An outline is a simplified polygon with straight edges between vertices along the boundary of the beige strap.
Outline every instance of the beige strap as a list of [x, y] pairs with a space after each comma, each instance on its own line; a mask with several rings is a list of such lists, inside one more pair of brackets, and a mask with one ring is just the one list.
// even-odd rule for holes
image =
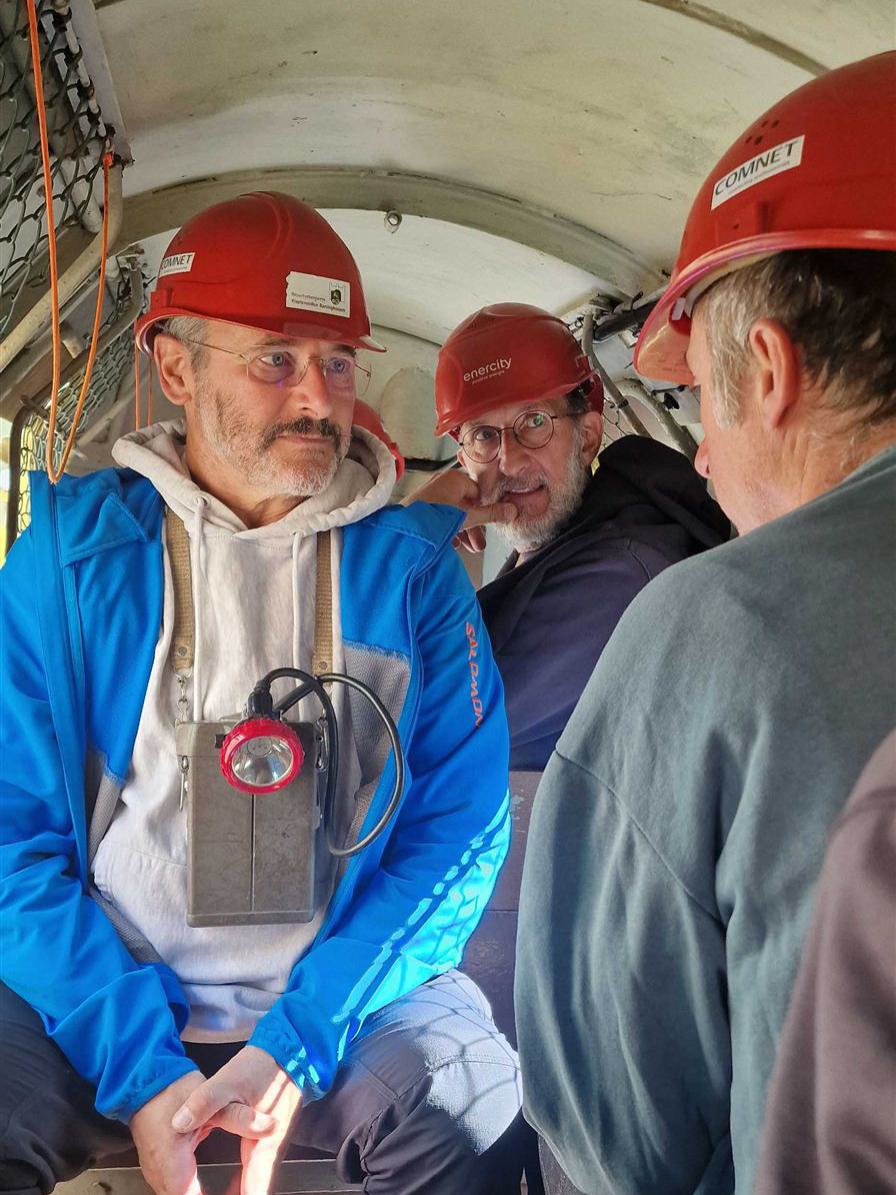
[[[174, 626], [172, 640], [172, 666], [178, 675], [190, 672], [194, 658], [195, 628], [188, 533], [183, 522], [169, 507], [166, 512], [166, 535], [174, 592]], [[311, 671], [315, 675], [331, 671], [333, 666], [332, 591], [331, 553], [332, 547], [331, 532], [327, 530], [317, 534], [316, 555], [315, 638]]]
[[174, 511], [167, 507], [166, 514], [166, 539], [172, 576], [174, 595], [174, 625], [172, 641], [172, 666], [178, 675], [189, 673], [193, 666], [195, 631], [189, 539], [184, 523]]
[[314, 650], [311, 670], [314, 675], [330, 672], [333, 667], [332, 592], [331, 551], [331, 532], [327, 530], [317, 534], [317, 548], [315, 616], [315, 633]]

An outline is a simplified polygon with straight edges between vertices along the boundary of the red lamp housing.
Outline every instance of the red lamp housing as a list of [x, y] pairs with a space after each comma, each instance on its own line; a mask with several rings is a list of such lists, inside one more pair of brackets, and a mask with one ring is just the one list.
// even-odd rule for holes
[[276, 718], [257, 715], [240, 722], [225, 737], [221, 752], [221, 768], [225, 779], [234, 787], [247, 793], [263, 793], [274, 792], [287, 786], [297, 775], [304, 759], [304, 753], [299, 737], [289, 725]]

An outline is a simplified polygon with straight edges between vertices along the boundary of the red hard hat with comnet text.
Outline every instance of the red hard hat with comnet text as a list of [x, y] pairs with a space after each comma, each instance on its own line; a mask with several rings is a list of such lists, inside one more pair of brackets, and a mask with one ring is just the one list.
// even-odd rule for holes
[[509, 403], [543, 401], [566, 394], [580, 386], [589, 387], [593, 409], [602, 409], [603, 385], [576, 339], [562, 320], [537, 307], [519, 303], [503, 303], [485, 307], [463, 321], [448, 337], [439, 354], [435, 378], [437, 421], [434, 434], [455, 433], [465, 421]]
[[319, 339], [377, 351], [386, 351], [372, 336], [359, 271], [350, 250], [319, 212], [289, 195], [275, 192], [254, 192], [211, 206], [186, 222], [173, 238], [162, 261], [147, 313], [138, 320], [135, 331], [138, 347], [149, 352], [159, 322], [174, 316], [197, 316], [251, 327], [289, 337]]
[[694, 302], [719, 278], [754, 261], [791, 249], [839, 249], [896, 250], [896, 50], [836, 69], [802, 86], [769, 109], [734, 143], [705, 181], [690, 211], [669, 286], [645, 322], [635, 352], [634, 365], [644, 377], [689, 383], [693, 380], [685, 360], [690, 333], [690, 315]]

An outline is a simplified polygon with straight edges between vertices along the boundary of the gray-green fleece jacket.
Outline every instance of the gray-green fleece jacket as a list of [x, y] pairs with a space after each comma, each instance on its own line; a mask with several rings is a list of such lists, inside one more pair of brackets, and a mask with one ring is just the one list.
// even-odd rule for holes
[[726, 1195], [751, 1191], [768, 1079], [808, 924], [813, 892], [829, 832], [869, 756], [891, 728], [896, 701], [896, 448], [889, 448], [813, 502], [729, 544], [671, 567], [637, 596], [614, 633], [553, 755], [536, 798], [523, 881], [516, 979], [516, 1010], [527, 1114], [580, 1190], [603, 1195]]

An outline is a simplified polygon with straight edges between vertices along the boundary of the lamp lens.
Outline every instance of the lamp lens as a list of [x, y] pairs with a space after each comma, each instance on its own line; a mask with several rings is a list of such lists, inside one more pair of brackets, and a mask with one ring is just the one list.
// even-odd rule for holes
[[234, 755], [232, 763], [233, 772], [242, 782], [251, 787], [263, 790], [281, 784], [293, 766], [293, 750], [291, 744], [284, 739], [271, 736], [260, 736], [250, 739], [239, 747]]

